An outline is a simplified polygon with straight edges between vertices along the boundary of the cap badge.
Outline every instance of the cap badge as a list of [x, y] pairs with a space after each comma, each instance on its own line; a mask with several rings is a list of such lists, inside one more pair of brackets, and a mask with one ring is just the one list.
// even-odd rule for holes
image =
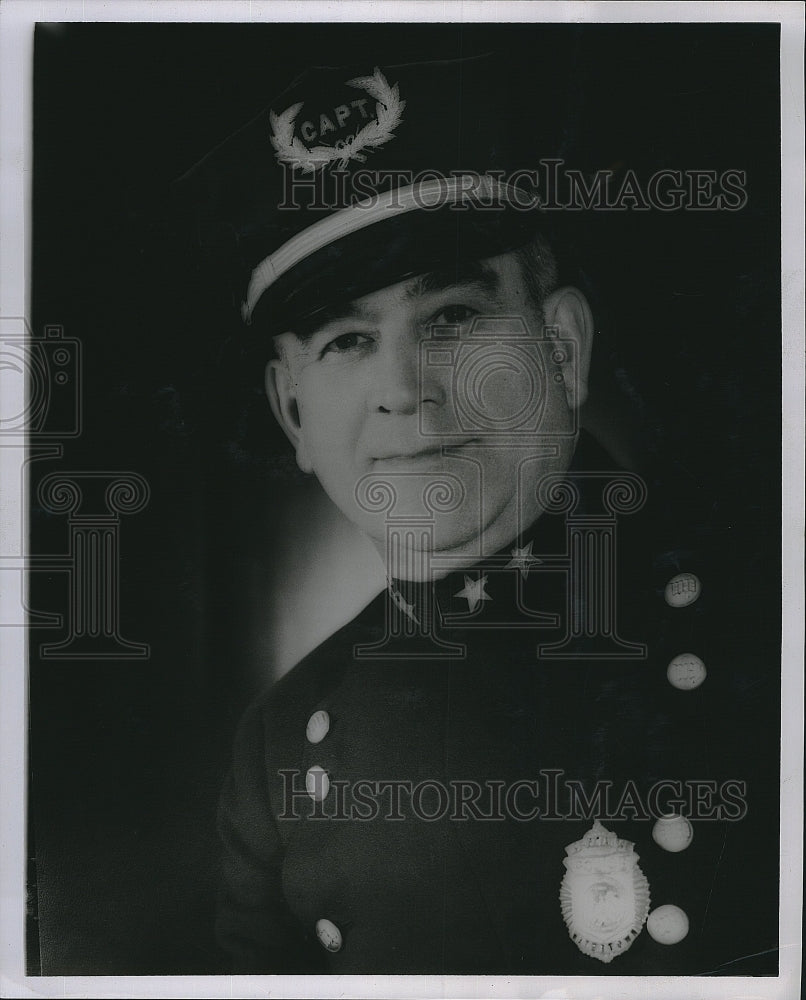
[[561, 885], [560, 898], [563, 917], [572, 939], [583, 953], [606, 963], [627, 951], [642, 929], [647, 918], [650, 902], [648, 881], [638, 865], [638, 857], [631, 842], [619, 838], [596, 821], [585, 837], [565, 847], [567, 856], [563, 861], [566, 871]]
[[[279, 115], [270, 111], [271, 139], [278, 162], [298, 167], [305, 173], [312, 173], [330, 163], [336, 162], [339, 168], [345, 168], [350, 160], [366, 161], [365, 150], [370, 151], [381, 147], [394, 137], [394, 130], [400, 125], [406, 102], [400, 100], [398, 84], [391, 86], [377, 66], [372, 76], [358, 77], [347, 81], [347, 86], [362, 90], [376, 101], [374, 119], [366, 109], [367, 99], [360, 99], [336, 107], [330, 112], [321, 114], [317, 122], [307, 121], [301, 124], [300, 132], [304, 139], [319, 142], [309, 147], [295, 133], [296, 119], [303, 106], [302, 102], [292, 105]], [[364, 122], [355, 132], [329, 145], [322, 141], [323, 136], [344, 125], [353, 116]]]

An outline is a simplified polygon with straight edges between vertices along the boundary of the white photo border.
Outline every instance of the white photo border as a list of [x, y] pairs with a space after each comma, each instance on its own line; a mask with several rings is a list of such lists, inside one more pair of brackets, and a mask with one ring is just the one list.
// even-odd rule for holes
[[[196, 0], [117, 0], [113, 3], [102, 0], [5, 0], [0, 8], [0, 115], [2, 220], [0, 318], [29, 316], [33, 29], [36, 22], [347, 22], [351, 21], [612, 23], [627, 22], [767, 22], [781, 25], [783, 417], [783, 507], [782, 511], [783, 575], [780, 968], [779, 977], [650, 978], [630, 977], [346, 977], [266, 976], [244, 977], [26, 977], [24, 968], [27, 646], [24, 628], [0, 628], [0, 699], [2, 862], [0, 892], [1, 995], [32, 997], [315, 997], [507, 997], [620, 998], [652, 996], [672, 1000], [726, 997], [787, 998], [799, 995], [801, 969], [803, 728], [804, 338], [804, 256], [803, 73], [804, 7], [798, 2], [656, 3], [516, 2], [504, 0], [421, 2], [354, 0], [345, 3]], [[9, 449], [0, 449], [0, 477], [3, 473]], [[10, 528], [26, 531], [24, 497], [21, 523]], [[19, 596], [2, 591], [4, 606]], [[22, 410], [25, 399], [11, 401]]]

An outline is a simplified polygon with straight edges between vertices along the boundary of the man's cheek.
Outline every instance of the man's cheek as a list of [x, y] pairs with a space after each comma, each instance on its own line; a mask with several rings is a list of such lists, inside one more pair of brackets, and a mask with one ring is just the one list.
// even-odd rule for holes
[[338, 412], [334, 406], [322, 405], [323, 401], [319, 400], [316, 404], [305, 407], [300, 412], [302, 430], [311, 456], [319, 468], [326, 468], [343, 462], [348, 447], [351, 433], [349, 422], [344, 414]]

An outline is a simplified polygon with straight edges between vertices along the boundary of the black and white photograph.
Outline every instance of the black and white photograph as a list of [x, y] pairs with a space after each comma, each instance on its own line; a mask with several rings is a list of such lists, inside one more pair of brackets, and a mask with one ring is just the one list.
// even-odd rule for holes
[[3, 995], [787, 997], [799, 996], [802, 819], [803, 7], [792, 4], [715, 4], [711, 20], [678, 4], [344, 4], [140, 4], [16, 5], [3, 10], [4, 54], [21, 38], [28, 60], [4, 98], [2, 374], [2, 589], [4, 801], [16, 834], [3, 859], [4, 928], [19, 953], [3, 967]]

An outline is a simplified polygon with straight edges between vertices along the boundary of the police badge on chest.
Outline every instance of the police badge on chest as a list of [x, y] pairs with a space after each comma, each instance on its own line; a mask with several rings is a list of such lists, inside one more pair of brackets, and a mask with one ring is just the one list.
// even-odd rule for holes
[[566, 871], [561, 885], [560, 898], [563, 917], [572, 939], [583, 953], [607, 963], [627, 951], [644, 926], [649, 910], [650, 898], [648, 881], [641, 870], [631, 842], [619, 838], [608, 830], [597, 820], [584, 837], [566, 847], [567, 856], [563, 861]]

